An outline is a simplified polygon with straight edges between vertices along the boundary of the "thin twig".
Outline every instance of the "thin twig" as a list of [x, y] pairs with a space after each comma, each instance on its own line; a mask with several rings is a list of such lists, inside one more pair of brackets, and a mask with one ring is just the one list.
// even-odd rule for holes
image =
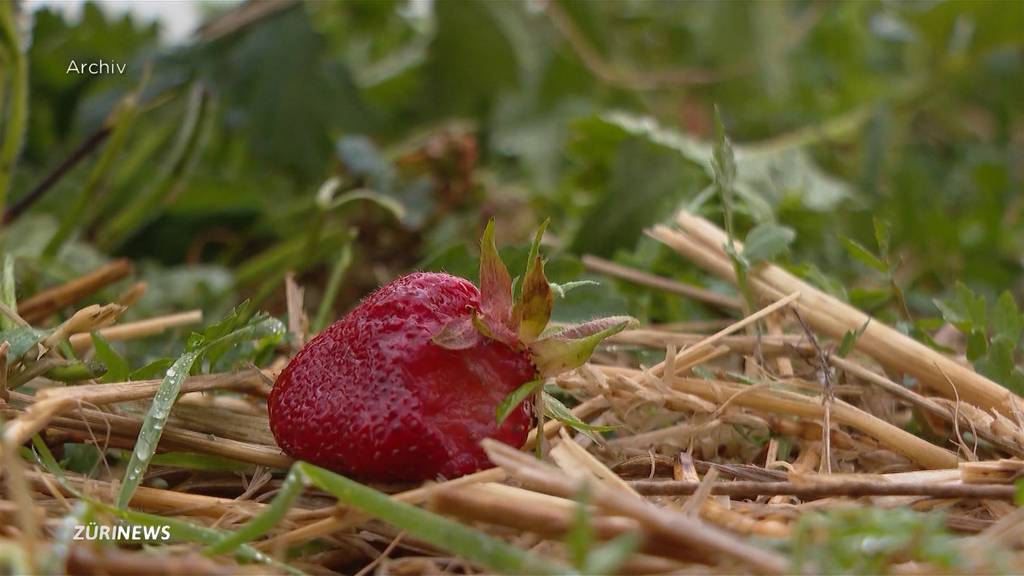
[[704, 288], [687, 284], [645, 272], [591, 255], [584, 255], [581, 260], [585, 267], [593, 271], [641, 285], [657, 289], [702, 301], [730, 311], [740, 310], [742, 305], [739, 299], [721, 294]]
[[[898, 482], [863, 480], [832, 480], [811, 484], [800, 482], [769, 482], [747, 481], [718, 482], [712, 487], [711, 494], [742, 498], [754, 498], [758, 496], [789, 495], [805, 500], [839, 496], [855, 497], [870, 496], [926, 496], [934, 498], [963, 498], [1013, 500], [1015, 487], [1001, 484], [932, 484], [917, 482]], [[670, 496], [694, 494], [701, 487], [699, 482], [659, 480], [636, 480], [628, 482], [634, 489], [646, 496]]]
[[793, 307], [792, 311], [816, 351], [819, 364], [819, 369], [822, 375], [822, 380], [824, 391], [822, 402], [823, 408], [822, 454], [821, 467], [825, 474], [831, 474], [831, 412], [834, 395], [832, 369], [829, 365], [827, 355], [814, 334], [797, 309]]

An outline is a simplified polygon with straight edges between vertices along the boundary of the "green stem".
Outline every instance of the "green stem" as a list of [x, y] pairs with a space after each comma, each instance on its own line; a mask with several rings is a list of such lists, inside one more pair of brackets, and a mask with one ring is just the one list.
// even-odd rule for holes
[[320, 333], [328, 324], [332, 315], [333, 307], [342, 278], [352, 262], [352, 243], [347, 243], [342, 248], [341, 254], [332, 267], [326, 284], [325, 291], [313, 323], [313, 333]]
[[24, 139], [27, 119], [28, 99], [28, 68], [17, 30], [15, 9], [17, 4], [13, 2], [2, 2], [0, 6], [0, 32], [11, 64], [10, 91], [11, 96], [3, 136], [3, 142], [0, 148], [0, 212], [5, 208], [11, 180]]

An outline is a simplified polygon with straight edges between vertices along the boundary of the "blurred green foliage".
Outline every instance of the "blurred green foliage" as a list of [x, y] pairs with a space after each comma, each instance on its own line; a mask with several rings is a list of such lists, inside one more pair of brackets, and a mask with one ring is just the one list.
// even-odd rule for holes
[[[103, 166], [101, 153], [116, 142], [112, 135], [2, 232], [4, 248], [18, 259], [20, 294], [72, 277], [117, 254], [139, 261], [151, 290], [132, 312], [139, 316], [196, 306], [221, 314], [245, 294], [279, 309], [284, 272], [296, 269], [313, 303], [328, 292], [339, 314], [374, 286], [416, 266], [473, 276], [476, 240], [488, 216], [497, 216], [499, 243], [525, 246], [537, 221], [551, 217], [549, 277], [561, 283], [587, 278], [579, 256], [595, 254], [662, 275], [730, 291], [642, 234], [683, 206], [724, 221], [712, 162], [713, 108], [717, 103], [735, 151], [734, 216], [738, 239], [759, 226], [768, 253], [810, 280], [929, 342], [940, 318], [958, 321], [932, 301], [953, 298], [955, 280], [991, 301], [1004, 290], [1020, 298], [1022, 285], [1024, 142], [1024, 11], [1019, 4], [994, 1], [733, 2], [557, 1], [489, 2], [352, 0], [292, 4], [249, 21], [241, 8], [220, 5], [192, 40], [180, 46], [161, 46], [155, 26], [108, 15], [87, 3], [81, 23], [44, 8], [30, 18], [28, 132], [8, 198], [14, 206], [98, 129], [123, 127], [123, 141]], [[560, 320], [624, 311], [651, 323], [701, 318], [709, 314], [699, 303], [607, 280], [568, 294]], [[966, 327], [985, 333], [988, 373], [1014, 383], [1020, 331]], [[70, 59], [128, 63], [125, 76], [84, 77], [64, 74]], [[75, 228], [50, 259], [42, 253], [63, 220]], [[5, 53], [3, 75], [9, 86], [13, 68]], [[518, 246], [504, 256], [514, 262], [526, 253]], [[888, 223], [882, 247], [876, 222]], [[358, 201], [337, 201], [354, 190]]]

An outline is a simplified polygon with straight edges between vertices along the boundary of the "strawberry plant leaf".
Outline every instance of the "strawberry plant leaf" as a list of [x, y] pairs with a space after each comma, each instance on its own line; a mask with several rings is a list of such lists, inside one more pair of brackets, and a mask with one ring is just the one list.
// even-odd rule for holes
[[494, 231], [494, 220], [490, 219], [484, 231], [480, 245], [480, 263], [479, 276], [481, 296], [480, 301], [481, 313], [495, 331], [499, 325], [507, 329], [512, 329], [511, 311], [512, 307], [512, 281], [508, 269], [502, 260], [495, 244]]
[[1021, 332], [1024, 327], [1017, 304], [1010, 291], [1004, 291], [998, 299], [993, 309], [991, 324], [993, 333], [993, 339], [1006, 340], [1013, 343], [1015, 348], [1020, 339]]
[[954, 288], [957, 302], [959, 307], [971, 322], [974, 329], [984, 331], [987, 326], [987, 304], [984, 296], [976, 295], [967, 285], [960, 281], [957, 281]]
[[984, 357], [988, 352], [988, 340], [986, 334], [980, 330], [973, 330], [967, 334], [966, 357], [973, 363]]
[[499, 425], [503, 423], [515, 408], [516, 408], [540, 387], [544, 383], [544, 379], [537, 379], [525, 383], [519, 387], [503, 399], [496, 409], [496, 420]]
[[865, 265], [883, 274], [888, 274], [888, 266], [868, 249], [856, 241], [850, 238], [841, 236], [840, 239], [847, 252], [851, 257]]
[[746, 237], [742, 255], [751, 265], [759, 262], [772, 260], [779, 255], [787, 251], [789, 246], [795, 238], [795, 232], [787, 227], [771, 223], [763, 223], [752, 229]]
[[631, 317], [617, 316], [593, 321], [568, 329], [534, 342], [528, 345], [540, 376], [552, 376], [579, 367], [588, 360], [599, 343], [608, 337], [620, 332], [637, 321]]

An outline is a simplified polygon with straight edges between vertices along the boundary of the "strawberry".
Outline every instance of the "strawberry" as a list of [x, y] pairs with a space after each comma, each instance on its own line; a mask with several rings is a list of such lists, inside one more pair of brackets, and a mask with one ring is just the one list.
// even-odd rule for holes
[[[519, 298], [513, 304], [511, 279], [494, 246], [492, 222], [486, 229], [481, 246], [480, 290], [467, 280], [442, 273], [411, 273], [384, 286], [304, 346], [277, 378], [268, 402], [271, 429], [282, 450], [296, 458], [368, 481], [395, 482], [459, 476], [490, 466], [478, 442], [489, 437], [517, 447], [524, 444], [533, 421], [533, 404], [527, 399], [546, 377], [582, 365], [601, 339], [624, 328], [629, 319], [620, 317], [595, 321], [540, 339], [551, 313], [552, 295], [537, 248], [543, 228], [537, 234]], [[551, 416], [571, 419], [571, 414], [560, 405]]]

